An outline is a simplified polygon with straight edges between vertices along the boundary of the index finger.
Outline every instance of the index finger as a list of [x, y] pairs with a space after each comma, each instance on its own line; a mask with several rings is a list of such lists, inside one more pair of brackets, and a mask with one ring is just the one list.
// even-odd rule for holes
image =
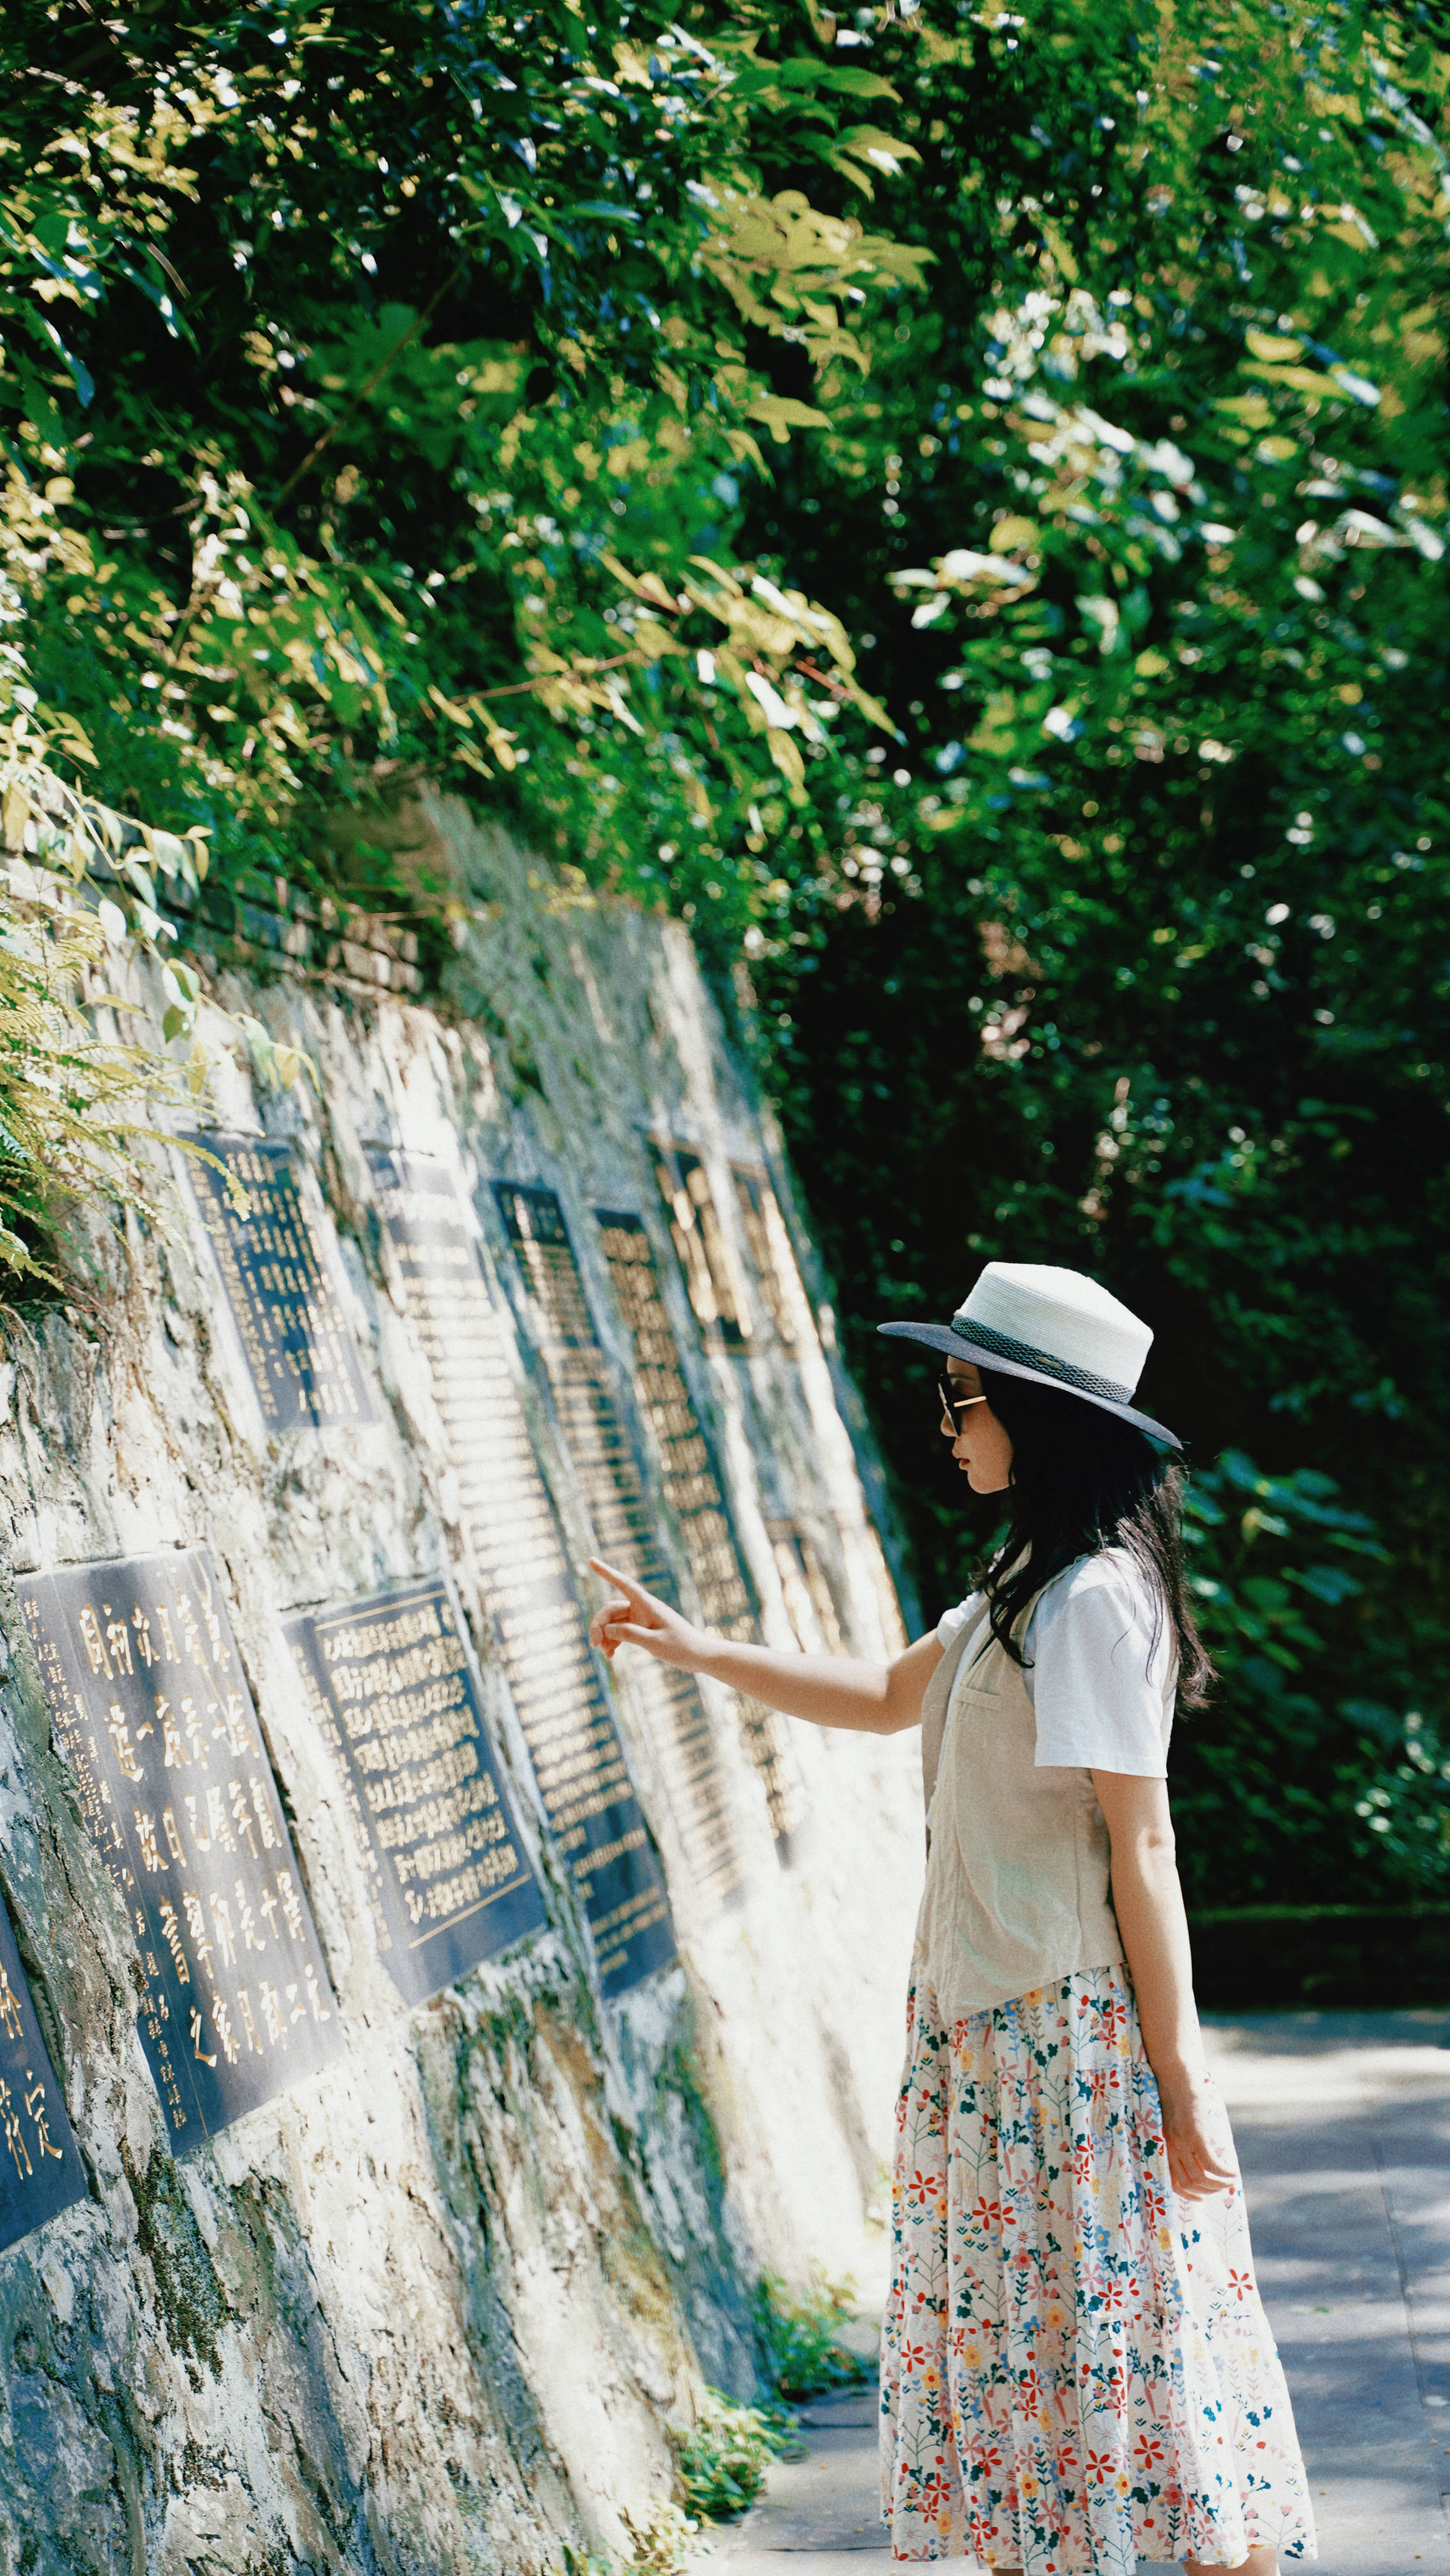
[[615, 1585], [629, 1598], [642, 1601], [648, 1597], [643, 1588], [637, 1581], [614, 1568], [601, 1558], [591, 1556], [588, 1561], [591, 1570], [605, 1580]]

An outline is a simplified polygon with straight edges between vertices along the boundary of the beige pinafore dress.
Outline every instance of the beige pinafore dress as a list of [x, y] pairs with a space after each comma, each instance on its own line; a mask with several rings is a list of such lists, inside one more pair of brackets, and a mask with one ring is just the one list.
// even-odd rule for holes
[[1256, 2288], [1241, 2187], [1189, 2204], [1169, 2189], [1157, 2086], [1145, 2057], [1110, 1896], [1108, 1836], [1089, 1772], [1035, 1767], [1035, 1716], [1020, 1668], [991, 1635], [985, 1606], [953, 1639], [925, 1695], [921, 1729], [930, 1857], [915, 1947], [893, 2192], [893, 2269], [882, 2357], [882, 2499], [897, 2561], [968, 2557], [1033, 2576], [1134, 2576], [1138, 2565], [1191, 2557], [1232, 2567], [1263, 2543], [1291, 2559], [1315, 2555], [1313, 2520], [1286, 2385]]

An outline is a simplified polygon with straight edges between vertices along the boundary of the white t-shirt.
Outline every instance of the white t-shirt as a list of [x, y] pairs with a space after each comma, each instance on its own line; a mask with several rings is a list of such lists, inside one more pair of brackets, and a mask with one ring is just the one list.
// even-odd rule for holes
[[[1043, 1589], [1029, 1617], [1023, 1642], [1027, 1663], [1023, 1678], [1036, 1715], [1036, 1767], [1099, 1768], [1140, 1777], [1165, 1777], [1177, 1679], [1177, 1658], [1170, 1624], [1148, 1580], [1125, 1550], [1111, 1549], [1078, 1560]], [[967, 1619], [978, 1611], [983, 1596], [977, 1592], [943, 1615], [935, 1632], [944, 1649]]]

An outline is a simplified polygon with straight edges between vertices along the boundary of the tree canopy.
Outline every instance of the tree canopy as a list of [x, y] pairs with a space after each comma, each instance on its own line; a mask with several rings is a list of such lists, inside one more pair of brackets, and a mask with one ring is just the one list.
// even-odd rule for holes
[[[76, 0], [18, 0], [3, 27], [0, 433], [8, 451], [0, 777], [8, 846], [38, 864], [16, 891], [6, 969], [25, 1005], [0, 1056], [15, 1261], [61, 1180], [86, 1182], [85, 1149], [45, 1166], [45, 1047], [79, 1130], [129, 1073], [62, 1026], [39, 874], [119, 864], [130, 936], [161, 936], [161, 874], [264, 866], [365, 902], [443, 908], [358, 833], [341, 850], [326, 821], [426, 771], [506, 810], [589, 880], [687, 917], [784, 1113], [932, 1601], [964, 1588], [969, 1553], [917, 1368], [871, 1335], [881, 1315], [949, 1309], [987, 1256], [1061, 1259], [1108, 1279], [1159, 1331], [1146, 1398], [1194, 1444], [1202, 1596], [1222, 1629], [1224, 1708], [1199, 1726], [1185, 1776], [1204, 1817], [1233, 1820], [1234, 1894], [1446, 1886], [1444, 1599], [1450, 1520], [1444, 1369], [1448, 774], [1444, 750], [1446, 21], [1438, 0], [1181, 0], [861, 8], [466, 8], [388, 0], [95, 17]], [[171, 1055], [185, 1051], [192, 977], [177, 963]]]

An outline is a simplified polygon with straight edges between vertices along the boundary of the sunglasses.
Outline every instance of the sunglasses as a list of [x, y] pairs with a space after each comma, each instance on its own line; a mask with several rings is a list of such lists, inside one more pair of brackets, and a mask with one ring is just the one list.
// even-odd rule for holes
[[944, 1422], [949, 1425], [954, 1436], [960, 1433], [961, 1426], [958, 1416], [975, 1405], [987, 1402], [986, 1395], [964, 1395], [958, 1392], [955, 1382], [943, 1375], [936, 1382]]

